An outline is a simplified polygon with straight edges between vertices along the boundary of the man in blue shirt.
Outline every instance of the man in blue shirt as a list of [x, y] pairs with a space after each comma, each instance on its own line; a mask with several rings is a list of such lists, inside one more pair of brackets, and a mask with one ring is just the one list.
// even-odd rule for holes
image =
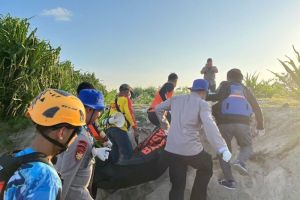
[[32, 162], [24, 164], [18, 169], [8, 181], [4, 194], [4, 200], [17, 200], [21, 199], [40, 200], [55, 200], [60, 199], [62, 184], [60, 179], [51, 162], [51, 159], [56, 155], [66, 150], [70, 144], [74, 141], [76, 135], [79, 131], [79, 128], [85, 124], [85, 110], [83, 105], [78, 98], [62, 90], [47, 89], [35, 98], [28, 109], [27, 114], [36, 126], [37, 133], [30, 147], [18, 152], [15, 156], [21, 156], [37, 152], [43, 154], [50, 163], [36, 162]]

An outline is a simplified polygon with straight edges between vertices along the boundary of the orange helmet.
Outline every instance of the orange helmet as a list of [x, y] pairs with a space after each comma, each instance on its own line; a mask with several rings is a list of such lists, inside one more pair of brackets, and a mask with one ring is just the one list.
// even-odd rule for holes
[[80, 100], [76, 97], [62, 90], [52, 89], [47, 89], [39, 94], [31, 103], [26, 114], [35, 123], [44, 126], [53, 126], [58, 124], [65, 123], [69, 124], [73, 126], [80, 126], [85, 125], [86, 114], [84, 106]]

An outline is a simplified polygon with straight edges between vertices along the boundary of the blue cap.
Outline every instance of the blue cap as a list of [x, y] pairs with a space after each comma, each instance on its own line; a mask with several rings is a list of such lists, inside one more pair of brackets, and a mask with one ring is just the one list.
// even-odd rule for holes
[[196, 91], [203, 90], [208, 91], [209, 85], [208, 81], [203, 79], [197, 79], [193, 81], [193, 86], [189, 88], [191, 91]]
[[94, 89], [82, 89], [79, 94], [79, 98], [85, 106], [89, 107], [95, 110], [103, 110], [105, 107], [104, 101], [104, 97], [102, 93]]

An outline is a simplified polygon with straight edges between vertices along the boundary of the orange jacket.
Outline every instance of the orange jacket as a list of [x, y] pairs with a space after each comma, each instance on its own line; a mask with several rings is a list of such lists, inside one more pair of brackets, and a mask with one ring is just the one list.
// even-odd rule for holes
[[149, 112], [154, 112], [155, 107], [165, 100], [170, 99], [173, 95], [174, 89], [174, 85], [172, 83], [168, 82], [164, 84], [155, 95], [154, 99], [153, 100], [149, 109]]

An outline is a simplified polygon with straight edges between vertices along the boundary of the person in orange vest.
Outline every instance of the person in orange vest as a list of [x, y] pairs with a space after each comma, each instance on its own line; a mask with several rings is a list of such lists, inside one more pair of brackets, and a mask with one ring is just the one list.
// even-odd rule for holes
[[[158, 127], [160, 127], [160, 123], [155, 113], [155, 107], [164, 101], [171, 98], [173, 96], [174, 88], [176, 87], [177, 83], [178, 77], [176, 73], [170, 73], [168, 77], [168, 81], [163, 85], [155, 95], [155, 96], [148, 111], [148, 118], [151, 123]], [[171, 121], [171, 116], [170, 112], [165, 112], [165, 113], [164, 117], [168, 120], [169, 124]]]

